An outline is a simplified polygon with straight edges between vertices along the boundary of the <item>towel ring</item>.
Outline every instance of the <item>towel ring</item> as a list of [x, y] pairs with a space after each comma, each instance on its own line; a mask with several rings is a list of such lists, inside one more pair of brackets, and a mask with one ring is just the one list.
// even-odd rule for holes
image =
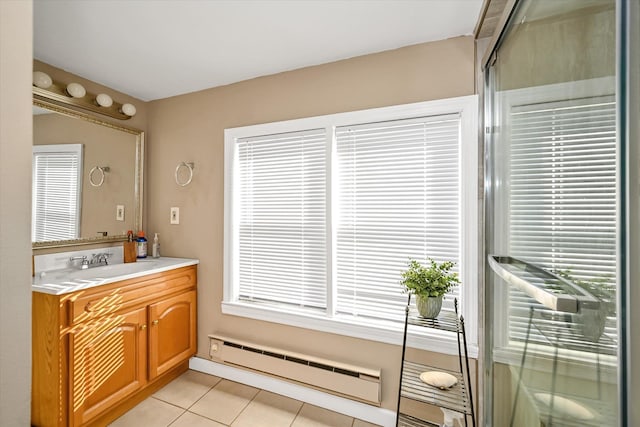
[[[177, 166], [175, 170], [175, 179], [176, 183], [180, 186], [186, 186], [190, 184], [193, 178], [194, 164], [193, 162], [182, 162], [177, 165]], [[185, 182], [180, 182], [179, 176], [179, 172], [182, 167], [183, 169], [183, 167], [187, 168], [188, 172], [188, 178]]]
[[[110, 171], [110, 167], [106, 166], [102, 167], [98, 166], [94, 166], [91, 170], [89, 174], [89, 181], [91, 185], [95, 187], [99, 187], [103, 185], [105, 178], [105, 173]], [[94, 182], [94, 173], [97, 171], [101, 172], [100, 173], [100, 179], [98, 183]]]

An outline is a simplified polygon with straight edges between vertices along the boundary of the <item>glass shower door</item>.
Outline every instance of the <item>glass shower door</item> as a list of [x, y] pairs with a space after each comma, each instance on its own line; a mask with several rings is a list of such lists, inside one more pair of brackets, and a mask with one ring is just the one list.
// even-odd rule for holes
[[486, 228], [488, 261], [486, 290], [487, 322], [485, 397], [485, 426], [497, 426], [618, 426], [618, 349], [617, 292], [619, 280], [618, 225], [619, 196], [618, 145], [616, 135], [616, 13], [614, 0], [556, 1], [520, 0], [487, 72], [486, 96], [489, 111], [487, 153], [487, 181]]

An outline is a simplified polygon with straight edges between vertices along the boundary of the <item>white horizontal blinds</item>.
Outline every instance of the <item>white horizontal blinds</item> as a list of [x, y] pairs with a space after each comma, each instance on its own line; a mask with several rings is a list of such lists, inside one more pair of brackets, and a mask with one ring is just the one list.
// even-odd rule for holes
[[[512, 255], [542, 266], [548, 270], [568, 272], [574, 280], [595, 282], [615, 300], [616, 266], [616, 142], [615, 99], [611, 96], [513, 107], [510, 117], [511, 129], [510, 174], [510, 250]], [[542, 306], [520, 292], [512, 290], [510, 305], [510, 337], [522, 341], [526, 332], [530, 305], [547, 312]], [[542, 334], [554, 337], [557, 332], [579, 331], [576, 315], [547, 321]], [[600, 344], [615, 351], [616, 329], [614, 314], [608, 318], [607, 330]], [[591, 350], [594, 344], [577, 335], [564, 344], [576, 349]], [[534, 341], [549, 342], [539, 333], [534, 333]]]
[[405, 270], [410, 257], [424, 262], [428, 256], [438, 261], [451, 260], [458, 263], [460, 250], [460, 133], [461, 125], [459, 115], [436, 116], [340, 127], [336, 128], [339, 193], [339, 203], [336, 233], [336, 247], [337, 313], [376, 318], [401, 320], [406, 298], [399, 283], [401, 271]]
[[237, 174], [239, 185], [238, 238], [239, 288], [239, 299], [260, 302], [291, 304], [302, 307], [324, 309], [326, 305], [326, 140], [325, 129], [312, 130], [238, 139], [237, 144]]
[[62, 240], [79, 238], [79, 216], [81, 188], [82, 144], [58, 144], [54, 145], [33, 146], [33, 173], [32, 240], [37, 241]]

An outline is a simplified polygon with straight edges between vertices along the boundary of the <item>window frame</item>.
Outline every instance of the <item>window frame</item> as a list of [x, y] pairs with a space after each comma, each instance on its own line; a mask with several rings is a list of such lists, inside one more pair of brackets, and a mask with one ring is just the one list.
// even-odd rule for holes
[[[460, 242], [461, 312], [467, 324], [467, 338], [470, 356], [478, 357], [478, 248], [479, 188], [478, 125], [478, 95], [460, 97], [399, 105], [233, 128], [225, 129], [224, 164], [224, 244], [222, 313], [359, 338], [391, 344], [402, 344], [401, 327], [398, 323], [336, 315], [331, 317], [327, 311], [321, 315], [290, 308], [267, 307], [239, 301], [234, 281], [236, 271], [234, 265], [236, 261], [234, 234], [238, 228], [235, 213], [238, 208], [238, 198], [233, 195], [235, 176], [234, 170], [237, 166], [236, 143], [238, 139], [254, 136], [325, 128], [327, 133], [327, 209], [327, 259], [328, 299], [332, 298], [332, 281], [334, 276], [332, 269], [335, 238], [332, 220], [337, 185], [332, 175], [332, 165], [336, 156], [335, 128], [362, 123], [406, 119], [424, 116], [459, 114], [461, 123], [460, 148]], [[407, 344], [412, 347], [454, 355], [458, 354], [457, 341], [454, 334], [435, 330], [410, 327]]]

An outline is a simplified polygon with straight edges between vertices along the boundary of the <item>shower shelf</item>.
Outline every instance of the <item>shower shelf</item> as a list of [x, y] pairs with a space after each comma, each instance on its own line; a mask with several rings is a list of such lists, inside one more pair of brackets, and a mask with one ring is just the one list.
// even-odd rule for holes
[[524, 292], [546, 307], [556, 311], [570, 313], [577, 313], [582, 309], [598, 310], [600, 306], [600, 301], [592, 295], [570, 281], [530, 263], [508, 256], [488, 255], [488, 262], [493, 271], [507, 283], [516, 287]]
[[[432, 427], [433, 423], [402, 413], [400, 407], [400, 397], [450, 410], [458, 413], [466, 426], [469, 415], [473, 426], [475, 426], [475, 416], [472, 396], [470, 392], [470, 375], [464, 323], [464, 319], [458, 315], [458, 301], [454, 302], [455, 312], [444, 311], [435, 319], [427, 319], [419, 316], [415, 308], [411, 307], [411, 296], [409, 296], [406, 311], [402, 357], [400, 388], [400, 395], [398, 399], [398, 408], [397, 426], [406, 427]], [[458, 349], [458, 370], [453, 371], [405, 360], [405, 354], [408, 325], [435, 329], [455, 333], [457, 337]], [[451, 388], [444, 390], [425, 384], [419, 377], [422, 372], [433, 370], [447, 373], [454, 376], [458, 382]]]

